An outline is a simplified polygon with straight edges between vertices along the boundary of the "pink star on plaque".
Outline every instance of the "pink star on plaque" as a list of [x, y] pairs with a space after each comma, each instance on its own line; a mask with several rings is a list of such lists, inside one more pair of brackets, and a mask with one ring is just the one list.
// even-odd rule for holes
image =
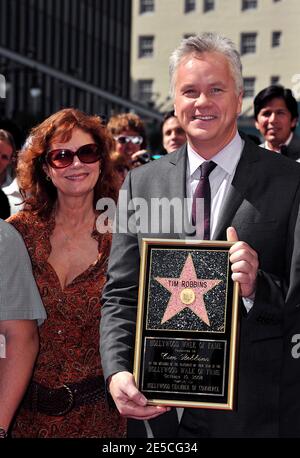
[[191, 310], [203, 321], [210, 327], [210, 324], [203, 298], [204, 294], [219, 284], [223, 280], [211, 279], [213, 280], [203, 279], [198, 279], [196, 273], [191, 254], [189, 254], [187, 258], [179, 278], [173, 278], [155, 277], [155, 279], [171, 293], [171, 297], [169, 301], [163, 317], [161, 323], [162, 324], [169, 320], [181, 311], [187, 307]]

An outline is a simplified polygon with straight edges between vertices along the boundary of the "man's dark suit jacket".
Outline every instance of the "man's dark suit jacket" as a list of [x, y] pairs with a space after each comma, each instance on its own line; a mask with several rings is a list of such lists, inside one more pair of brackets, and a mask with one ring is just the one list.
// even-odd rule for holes
[[[260, 266], [254, 305], [247, 315], [242, 304], [238, 382], [237, 410], [233, 412], [196, 409], [186, 409], [178, 432], [173, 432], [181, 437], [274, 437], [278, 436], [279, 400], [279, 381], [282, 358], [282, 322], [285, 297], [290, 287], [291, 260], [294, 248], [294, 233], [300, 198], [300, 165], [257, 146], [245, 137], [245, 145], [217, 225], [216, 239], [226, 240], [226, 227], [235, 226], [240, 240], [246, 241], [258, 254]], [[105, 378], [118, 371], [132, 371], [136, 319], [140, 256], [139, 243], [142, 237], [190, 238], [186, 233], [175, 234], [180, 220], [175, 218], [172, 222], [173, 232], [169, 234], [140, 233], [136, 234], [114, 234], [108, 270], [108, 279], [104, 292], [101, 325], [101, 355]], [[129, 198], [140, 197], [149, 201], [151, 197], [183, 199], [186, 195], [186, 164], [187, 160], [186, 145], [175, 152], [129, 173], [123, 187], [128, 193]]]
[[281, 151], [283, 155], [289, 158], [294, 160], [298, 160], [300, 157], [300, 137], [295, 134], [294, 133], [291, 141], [288, 145], [281, 148], [282, 151]]
[[0, 187], [0, 218], [5, 219], [7, 219], [10, 215], [10, 207], [8, 199], [6, 195], [2, 190]]
[[[295, 234], [295, 247], [293, 255], [293, 267], [290, 290], [286, 300], [284, 323], [284, 352], [282, 374], [281, 407], [282, 414], [280, 420], [280, 435], [284, 437], [300, 437], [300, 280], [300, 214], [299, 212], [297, 227]], [[286, 148], [287, 157], [296, 160], [300, 158], [300, 137], [294, 134], [292, 141]]]

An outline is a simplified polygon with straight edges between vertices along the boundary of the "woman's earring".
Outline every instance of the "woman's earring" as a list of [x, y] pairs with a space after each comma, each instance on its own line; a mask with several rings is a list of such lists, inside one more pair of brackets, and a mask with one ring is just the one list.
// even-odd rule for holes
[[46, 179], [47, 181], [51, 181], [51, 180], [50, 176], [46, 175]]

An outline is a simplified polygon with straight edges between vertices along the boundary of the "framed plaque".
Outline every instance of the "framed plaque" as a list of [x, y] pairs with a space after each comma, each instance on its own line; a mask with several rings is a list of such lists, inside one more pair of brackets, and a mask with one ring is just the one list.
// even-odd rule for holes
[[238, 341], [238, 284], [232, 281], [229, 257], [229, 250], [233, 243], [218, 241], [143, 239], [140, 278], [134, 366], [134, 375], [138, 389], [148, 398], [148, 404], [233, 410], [236, 384], [236, 368]]

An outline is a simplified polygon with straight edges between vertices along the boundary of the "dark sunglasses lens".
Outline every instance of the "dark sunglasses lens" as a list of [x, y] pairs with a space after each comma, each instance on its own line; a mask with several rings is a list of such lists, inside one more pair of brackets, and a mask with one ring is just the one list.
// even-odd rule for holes
[[47, 161], [49, 165], [55, 168], [63, 168], [68, 166], [73, 162], [73, 158], [74, 154], [70, 150], [64, 149], [60, 149], [62, 150], [55, 150], [50, 152], [47, 156]]
[[93, 163], [99, 160], [100, 158], [100, 149], [98, 145], [94, 144], [88, 144], [90, 145], [85, 145], [78, 149], [77, 154], [77, 155], [81, 162], [86, 163]]
[[118, 137], [117, 141], [121, 144], [123, 144], [127, 143], [127, 137], [123, 136], [119, 136], [121, 137]]

